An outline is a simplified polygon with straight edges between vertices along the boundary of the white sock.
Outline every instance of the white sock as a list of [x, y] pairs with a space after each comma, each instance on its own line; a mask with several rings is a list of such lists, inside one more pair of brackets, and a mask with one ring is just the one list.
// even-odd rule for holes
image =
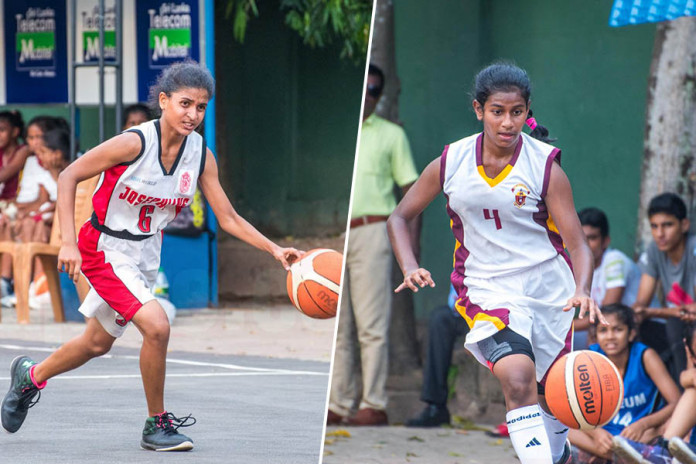
[[535, 404], [515, 409], [507, 412], [506, 419], [511, 441], [514, 448], [520, 460], [521, 464], [553, 464], [550, 451], [549, 442], [541, 413], [541, 409], [538, 404]]
[[564, 450], [569, 428], [552, 415], [548, 413], [540, 406], [539, 408], [542, 416], [544, 425], [548, 438], [553, 460], [555, 462], [559, 460], [562, 457]]

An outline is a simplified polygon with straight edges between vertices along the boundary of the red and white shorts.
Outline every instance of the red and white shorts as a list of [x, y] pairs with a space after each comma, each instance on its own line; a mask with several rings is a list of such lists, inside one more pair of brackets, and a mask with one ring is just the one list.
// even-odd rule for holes
[[85, 317], [96, 317], [107, 332], [115, 337], [120, 337], [135, 314], [143, 305], [156, 298], [151, 291], [159, 269], [162, 238], [159, 232], [146, 239], [138, 241], [114, 237], [99, 231], [88, 222], [83, 225], [79, 233], [78, 245], [82, 258], [82, 273], [88, 281], [91, 288], [79, 310]]

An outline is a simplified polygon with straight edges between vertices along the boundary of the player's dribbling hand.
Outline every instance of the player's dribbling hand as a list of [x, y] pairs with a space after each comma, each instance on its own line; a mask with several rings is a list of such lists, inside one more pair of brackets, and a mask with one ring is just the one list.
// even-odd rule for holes
[[414, 292], [418, 292], [419, 289], [427, 286], [435, 287], [435, 283], [432, 279], [430, 272], [423, 268], [418, 268], [418, 269], [405, 273], [404, 280], [393, 292], [397, 293], [406, 288], [410, 288]]
[[291, 247], [287, 248], [277, 247], [272, 251], [272, 255], [279, 261], [286, 271], [290, 269], [290, 264], [295, 263], [293, 262], [300, 260], [304, 256], [305, 252], [296, 249]]
[[608, 325], [608, 323], [602, 314], [598, 306], [594, 300], [588, 296], [583, 294], [576, 294], [568, 300], [567, 304], [563, 309], [563, 311], [569, 311], [578, 306], [580, 309], [578, 316], [579, 319], [583, 319], [587, 313], [589, 322], [593, 324], [597, 320], [604, 325]]
[[78, 280], [81, 268], [82, 261], [80, 252], [76, 244], [70, 244], [68, 245], [62, 245], [59, 251], [58, 258], [58, 272], [67, 272], [71, 280], [76, 283]]

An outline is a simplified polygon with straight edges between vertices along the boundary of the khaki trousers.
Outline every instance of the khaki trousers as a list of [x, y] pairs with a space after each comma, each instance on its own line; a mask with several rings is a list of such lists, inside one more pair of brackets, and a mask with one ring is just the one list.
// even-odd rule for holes
[[[387, 402], [386, 383], [388, 372], [388, 335], [392, 296], [391, 281], [392, 252], [386, 229], [386, 221], [354, 228], [350, 230], [346, 260], [346, 269], [342, 291], [331, 385], [329, 409], [340, 415], [347, 416], [354, 411], [357, 402], [359, 409], [368, 408], [385, 410]], [[362, 397], [354, 374], [358, 362], [358, 354], [362, 367]]]

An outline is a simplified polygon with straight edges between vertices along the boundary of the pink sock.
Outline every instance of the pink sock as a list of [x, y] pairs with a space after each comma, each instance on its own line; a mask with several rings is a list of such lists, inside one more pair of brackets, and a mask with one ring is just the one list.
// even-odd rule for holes
[[34, 370], [36, 366], [37, 365], [32, 365], [29, 370], [30, 378], [33, 384], [40, 390], [46, 387], [47, 381], [45, 381], [41, 384], [37, 383], [34, 377]]

